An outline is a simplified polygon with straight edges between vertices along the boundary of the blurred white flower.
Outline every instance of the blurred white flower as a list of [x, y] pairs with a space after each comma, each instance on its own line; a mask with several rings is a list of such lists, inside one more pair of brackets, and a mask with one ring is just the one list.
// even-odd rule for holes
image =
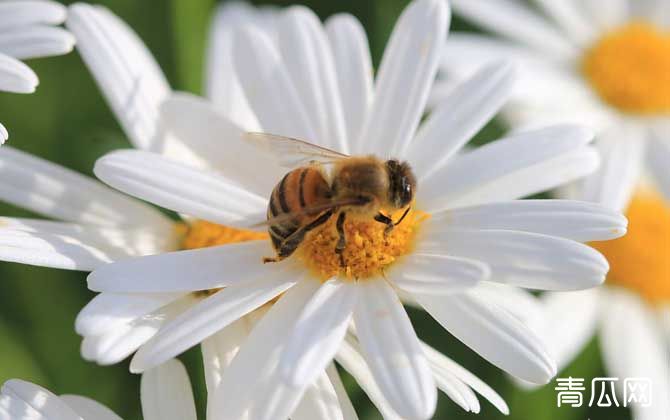
[[[453, 0], [454, 9], [473, 22], [501, 36], [497, 38], [469, 33], [453, 33], [446, 44], [441, 67], [447, 74], [463, 77], [490, 62], [504, 59], [513, 62], [519, 72], [512, 97], [503, 115], [517, 128], [552, 123], [578, 122], [596, 130], [595, 145], [603, 158], [600, 169], [564, 191], [569, 197], [598, 202], [623, 212], [642, 174], [647, 175], [653, 184], [670, 200], [670, 82], [670, 43], [667, 38], [670, 27], [670, 9], [666, 0], [647, 0], [641, 1], [615, 0], [604, 6], [598, 1], [560, 1], [534, 0], [543, 15], [517, 0]], [[448, 78], [445, 84], [434, 92], [437, 99], [450, 90]]]
[[[107, 49], [95, 44], [97, 31], [109, 30], [93, 7], [74, 6], [68, 26], [80, 37], [80, 48], [121, 121], [137, 122], [130, 114], [161, 119], [161, 129], [132, 131], [133, 124], [125, 124], [127, 132], [162, 134], [140, 144], [150, 151], [123, 151], [110, 154], [96, 164], [96, 174], [111, 186], [196, 219], [182, 244], [189, 249], [216, 240], [218, 225], [241, 226], [263, 214], [271, 189], [285, 172], [272, 157], [260, 153], [241, 140], [243, 131], [253, 129], [303, 138], [338, 151], [407, 158], [415, 167], [419, 180], [418, 204], [433, 215], [421, 225], [415, 251], [388, 273], [388, 280], [376, 275], [356, 283], [336, 276], [322, 283], [292, 259], [276, 265], [261, 265], [260, 260], [273, 252], [267, 240], [190, 250], [119, 262], [99, 269], [89, 279], [89, 287], [102, 293], [79, 315], [78, 330], [86, 335], [105, 323], [108, 312], [117, 324], [141, 330], [145, 321], [152, 322], [152, 339], [139, 338], [131, 369], [141, 372], [205, 340], [228, 344], [237, 354], [231, 363], [223, 346], [213, 363], [225, 362], [226, 368], [209, 406], [227, 406], [225, 418], [238, 418], [246, 411], [276, 418], [285, 418], [335, 357], [356, 376], [382, 411], [412, 418], [428, 418], [434, 409], [436, 365], [416, 336], [393, 287], [408, 292], [454, 334], [499, 367], [528, 380], [546, 383], [554, 373], [554, 367], [533, 335], [515, 318], [525, 309], [518, 303], [529, 298], [521, 292], [507, 293], [486, 280], [540, 289], [571, 290], [599, 285], [609, 267], [603, 257], [578, 241], [615, 238], [625, 232], [625, 218], [593, 205], [569, 201], [514, 201], [582, 176], [597, 168], [597, 155], [588, 145], [590, 134], [575, 126], [559, 126], [519, 134], [468, 153], [456, 153], [492, 116], [505, 101], [511, 78], [509, 66], [488, 66], [455, 91], [417, 132], [446, 32], [449, 13], [441, 0], [425, 0], [412, 2], [395, 27], [374, 85], [365, 33], [353, 16], [337, 15], [323, 25], [307, 8], [293, 7], [277, 14], [269, 31], [248, 19], [245, 26], [231, 24], [230, 42], [219, 44], [236, 71], [225, 75], [231, 95], [218, 100], [218, 110], [205, 100], [183, 94], [170, 97], [168, 88], [149, 89], [157, 85], [129, 60], [116, 78], [105, 64]], [[158, 97], [164, 98], [158, 117], [140, 109]], [[458, 402], [452, 382], [437, 378], [437, 385]], [[249, 318], [258, 318], [258, 310], [268, 311], [247, 335]], [[232, 122], [221, 109], [244, 109]], [[446, 368], [464, 391], [465, 378]], [[357, 330], [343, 341], [352, 317]], [[116, 51], [139, 51], [139, 46], [125, 45]], [[343, 351], [360, 363], [344, 361]], [[230, 22], [220, 13], [218, 22]], [[107, 39], [129, 40], [118, 35]]]
[[[605, 287], [586, 291], [557, 294], [549, 293], [543, 296], [540, 316], [529, 324], [542, 337], [557, 360], [559, 368], [566, 367], [581, 351], [597, 332], [604, 362], [610, 376], [621, 378], [645, 378], [651, 381], [651, 406], [631, 405], [636, 419], [651, 420], [667, 418], [670, 414], [670, 358], [670, 266], [668, 259], [670, 252], [670, 203], [652, 189], [641, 189], [635, 193], [626, 214], [629, 221], [628, 234], [622, 238], [608, 242], [593, 242], [593, 246], [604, 254], [610, 262], [611, 268]], [[617, 389], [623, 398], [622, 382]]]
[[[105, 406], [89, 398], [77, 395], [64, 395], [58, 396], [36, 384], [17, 379], [13, 379], [4, 383], [0, 391], [0, 420], [26, 420], [30, 419], [51, 420], [122, 420], [119, 416]], [[143, 420], [197, 420], [194, 400], [189, 377], [182, 363], [177, 360], [171, 360], [147, 372], [141, 378], [141, 397]]]
[[[525, 127], [536, 123], [578, 121], [597, 129], [595, 144], [601, 155], [601, 168], [592, 175], [559, 191], [562, 196], [598, 202], [618, 211], [626, 211], [629, 221], [628, 236], [611, 242], [591, 244], [604, 253], [612, 266], [605, 289], [543, 296], [545, 316], [535, 320], [535, 325], [557, 358], [559, 367], [567, 366], [598, 330], [605, 364], [611, 376], [650, 378], [653, 384], [652, 407], [633, 406], [635, 418], [649, 420], [670, 417], [670, 309], [670, 241], [670, 76], [670, 8], [665, 0], [593, 2], [534, 0], [543, 16], [519, 1], [487, 0], [478, 1], [452, 0], [454, 8], [465, 17], [500, 35], [503, 39], [464, 33], [450, 34], [441, 68], [448, 74], [466, 75], [492, 60], [506, 59], [515, 63], [520, 73], [511, 101], [504, 114], [515, 127]], [[436, 99], [450, 89], [447, 81], [434, 93]]]
[[[66, 8], [60, 4], [52, 1], [44, 0], [16, 1], [12, 0], [0, 0], [0, 91], [19, 93], [33, 93], [38, 85], [38, 79], [35, 73], [27, 66], [18, 60], [65, 54], [71, 51], [75, 41], [73, 36], [63, 29], [55, 26], [63, 23], [66, 17]], [[5, 128], [0, 123], [0, 145], [9, 137]]]

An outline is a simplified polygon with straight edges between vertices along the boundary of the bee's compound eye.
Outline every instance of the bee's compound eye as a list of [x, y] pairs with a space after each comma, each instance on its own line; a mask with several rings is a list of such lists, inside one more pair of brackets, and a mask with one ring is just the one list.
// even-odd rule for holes
[[413, 197], [413, 189], [412, 184], [409, 179], [403, 176], [401, 187], [400, 196], [401, 202], [399, 207], [403, 207], [407, 205], [412, 201]]

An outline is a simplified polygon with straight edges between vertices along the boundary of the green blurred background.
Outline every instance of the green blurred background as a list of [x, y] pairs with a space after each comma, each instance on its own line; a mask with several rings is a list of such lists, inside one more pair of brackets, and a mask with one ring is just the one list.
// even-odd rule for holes
[[[102, 367], [83, 361], [79, 355], [80, 338], [75, 334], [73, 325], [77, 313], [93, 295], [86, 287], [84, 274], [0, 262], [0, 382], [17, 377], [38, 383], [60, 394], [69, 393], [85, 395], [106, 404], [127, 420], [141, 418], [139, 399], [139, 376], [128, 373], [128, 362], [110, 367]], [[0, 119], [10, 131], [9, 145], [89, 175], [96, 158], [113, 149], [128, 147], [128, 143], [77, 53], [66, 56], [29, 61], [41, 81], [35, 95], [0, 94]], [[107, 6], [132, 26], [152, 51], [175, 89], [201, 93], [204, 53], [209, 20], [216, 0], [109, 0], [97, 2]], [[420, 337], [466, 367], [499, 391], [511, 407], [510, 419], [529, 420], [622, 420], [631, 418], [626, 409], [556, 407], [555, 382], [538, 391], [530, 393], [516, 389], [504, 375], [450, 336], [428, 316], [417, 311], [409, 311]], [[323, 18], [338, 12], [349, 12], [359, 18], [367, 30], [374, 61], [378, 64], [386, 41], [396, 19], [408, 0], [313, 0], [302, 2]], [[590, 379], [604, 374], [595, 339], [568, 369], [559, 375]], [[505, 417], [483, 400], [480, 415], [465, 413], [441, 393], [436, 419], [501, 419]], [[204, 381], [198, 351], [192, 349], [181, 358], [188, 366], [196, 393], [200, 418], [204, 418]], [[382, 418], [348, 376], [344, 378], [361, 420]], [[478, 135], [478, 141], [485, 142], [496, 137], [504, 131], [500, 124], [492, 123]], [[0, 202], [0, 214], [8, 216], [35, 216]], [[455, 18], [451, 29], [475, 30]], [[289, 1], [256, 2], [289, 5]]]

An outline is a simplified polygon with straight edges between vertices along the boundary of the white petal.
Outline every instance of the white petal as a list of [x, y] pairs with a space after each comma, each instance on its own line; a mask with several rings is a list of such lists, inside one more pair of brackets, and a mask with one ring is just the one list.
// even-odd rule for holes
[[211, 21], [207, 51], [205, 90], [209, 99], [220, 112], [241, 127], [249, 131], [259, 131], [260, 127], [255, 115], [250, 108], [236, 74], [233, 61], [233, 32], [242, 25], [254, 24], [258, 17], [257, 7], [244, 2], [225, 2], [219, 4]]
[[541, 300], [543, 307], [544, 317], [536, 320], [532, 326], [538, 333], [547, 346], [549, 353], [556, 359], [559, 371], [566, 367], [583, 350], [595, 333], [599, 315], [601, 311], [601, 305], [599, 301], [602, 296], [599, 289], [591, 289], [586, 291], [555, 293], [548, 293], [542, 296]]
[[338, 403], [337, 394], [327, 374], [323, 371], [315, 381], [308, 386], [304, 394], [302, 399], [291, 415], [291, 420], [312, 420], [316, 419], [329, 420], [344, 420], [342, 411]]
[[437, 398], [435, 385], [432, 374], [410, 321], [399, 299], [391, 287], [383, 280], [370, 280], [359, 284], [359, 298], [354, 314], [354, 320], [364, 357], [386, 399], [400, 416], [415, 419], [427, 419], [433, 415]]
[[317, 132], [310, 119], [304, 104], [298, 95], [298, 91], [290, 77], [277, 49], [270, 38], [258, 28], [246, 27], [234, 33], [233, 59], [238, 78], [243, 88], [248, 102], [257, 117], [262, 128], [265, 132], [314, 141], [318, 141]]
[[9, 138], [9, 135], [5, 127], [0, 123], [0, 145], [4, 144], [7, 139]]
[[30, 93], [34, 92], [39, 82], [35, 73], [27, 66], [18, 60], [6, 55], [0, 53], [0, 91], [5, 91], [17, 93]]
[[604, 300], [605, 306], [601, 326], [601, 346], [605, 365], [610, 376], [619, 377], [623, 381], [627, 378], [643, 378], [651, 381], [651, 406], [646, 408], [631, 403], [634, 417], [640, 420], [653, 420], [665, 418], [670, 411], [670, 401], [667, 396], [670, 391], [670, 362], [668, 358], [668, 343], [663, 337], [661, 327], [648, 304], [639, 297], [623, 289], [608, 290]]
[[342, 382], [339, 374], [335, 365], [332, 363], [327, 367], [326, 372], [334, 388], [337, 395], [338, 402], [342, 411], [343, 417], [344, 420], [359, 420], [352, 403]]
[[24, 401], [15, 399], [5, 395], [0, 395], [0, 420], [13, 420], [16, 418], [20, 418], [30, 416], [36, 420], [42, 420], [45, 418], [41, 414], [31, 407]]
[[507, 100], [513, 85], [513, 72], [511, 66], [498, 62], [483, 68], [466, 81], [456, 87], [431, 113], [427, 120], [423, 125], [410, 145], [406, 158], [413, 166], [419, 179], [428, 178], [430, 174], [443, 165], [473, 137], [500, 109]]
[[436, 383], [439, 389], [443, 392], [466, 412], [479, 413], [481, 409], [478, 399], [474, 392], [463, 382], [448, 371], [439, 368], [441, 367], [431, 363], [431, 366]]
[[0, 150], [0, 178], [4, 181], [0, 188], [0, 198], [10, 203], [53, 218], [85, 224], [90, 224], [109, 227], [121, 227], [140, 226], [158, 229], [164, 231], [170, 229], [172, 222], [158, 211], [107, 187], [96, 181], [73, 171], [4, 145]]
[[492, 303], [508, 312], [527, 325], [531, 325], [543, 316], [542, 307], [539, 298], [527, 290], [514, 286], [490, 282], [484, 282], [473, 289], [479, 297]]
[[305, 387], [290, 387], [283, 382], [277, 368], [280, 353], [287, 343], [290, 331], [297, 319], [302, 308], [316, 291], [320, 283], [309, 279], [303, 279], [280, 298], [256, 325], [224, 375], [222, 383], [213, 396], [209, 398], [207, 418], [211, 420], [238, 420], [244, 418], [251, 418], [257, 420], [287, 419], [300, 400]]
[[[38, 413], [44, 418], [48, 419], [69, 420], [82, 420], [65, 402], [49, 391], [37, 385], [21, 380], [13, 379], [4, 383], [0, 392], [12, 400], [9, 405], [24, 403]], [[4, 405], [0, 400], [0, 410]], [[14, 420], [17, 417], [10, 417], [10, 420]], [[3, 408], [11, 410], [11, 406]]]
[[75, 327], [76, 332], [81, 335], [97, 335], [121, 325], [131, 322], [136, 319], [160, 308], [181, 297], [184, 293], [154, 293], [132, 294], [109, 293], [105, 292], [96, 296], [80, 311], [76, 318]]
[[495, 62], [507, 61], [513, 63], [515, 72], [515, 92], [520, 86], [518, 85], [528, 83], [531, 76], [529, 68], [540, 66], [554, 65], [556, 61], [529, 47], [507, 40], [470, 32], [455, 31], [449, 34], [441, 61], [440, 68], [451, 77], [441, 79], [437, 84], [444, 83], [448, 85], [456, 78], [466, 77], [475, 73], [485, 66]]
[[479, 261], [463, 258], [429, 254], [414, 253], [405, 257], [398, 268], [389, 273], [389, 278], [397, 287], [410, 293], [423, 293], [439, 295], [463, 291], [476, 286], [481, 281], [487, 280], [490, 275], [490, 270], [487, 265]]
[[66, 16], [66, 8], [62, 5], [54, 1], [42, 0], [36, 0], [24, 1], [6, 1], [0, 2], [0, 28], [5, 29], [9, 27], [21, 26], [38, 23], [44, 23], [57, 25], [63, 22]]
[[143, 416], [145, 420], [196, 420], [196, 409], [190, 382], [186, 369], [180, 361], [174, 359], [144, 373], [141, 382], [141, 396]]
[[106, 249], [101, 249], [71, 237], [46, 233], [37, 233], [9, 230], [2, 230], [0, 237], [0, 260], [38, 266], [73, 270], [90, 271], [110, 262], [115, 257], [119, 257], [118, 253], [108, 253]]
[[557, 237], [517, 231], [453, 229], [440, 232], [428, 233], [426, 239], [417, 244], [417, 252], [438, 253], [470, 258], [489, 264], [491, 271], [491, 281], [542, 290], [576, 290], [594, 287], [602, 283], [609, 268], [607, 261], [601, 254], [591, 247], [578, 242]]
[[455, 157], [449, 164], [442, 167], [427, 179], [419, 180], [420, 187], [417, 199], [422, 207], [433, 213], [437, 210], [519, 198], [549, 189], [593, 172], [598, 164], [598, 155], [586, 145], [594, 135], [583, 127], [564, 125], [551, 127], [514, 134]]
[[241, 345], [248, 335], [247, 321], [244, 318], [234, 322], [203, 341], [201, 345], [207, 391], [212, 396], [221, 383], [223, 374], [233, 360]]
[[507, 405], [500, 395], [496, 392], [483, 381], [455, 362], [426, 344], [422, 342], [422, 348], [434, 369], [438, 368], [447, 371], [469, 386], [485, 398], [499, 410], [502, 414], [509, 415], [509, 409]]
[[175, 232], [172, 228], [167, 232], [157, 232], [127, 231], [110, 228], [102, 229], [87, 227], [66, 223], [25, 219], [0, 218], [0, 229], [3, 235], [0, 241], [1, 253], [9, 261], [21, 262], [27, 264], [42, 265], [60, 268], [90, 271], [105, 263], [132, 256], [152, 254], [173, 249], [176, 244]]
[[94, 172], [101, 180], [119, 190], [172, 210], [224, 225], [232, 225], [243, 220], [247, 217], [255, 216], [265, 211], [266, 199], [247, 191], [226, 178], [212, 171], [207, 171], [187, 166], [152, 153], [134, 150], [123, 150], [107, 154], [96, 162]]
[[251, 242], [231, 244], [185, 251], [180, 251], [144, 257], [127, 259], [101, 267], [89, 275], [88, 282], [89, 288], [94, 291], [125, 293], [137, 292], [148, 293], [183, 292], [212, 289], [231, 285], [249, 278], [256, 278], [270, 275], [278, 270], [277, 264], [262, 264], [262, 255], [273, 255], [269, 241], [251, 241]]
[[454, 10], [461, 15], [494, 32], [538, 49], [560, 57], [570, 56], [577, 51], [565, 40], [564, 35], [558, 31], [547, 21], [536, 14], [522, 3], [509, 0], [485, 0], [474, 2], [467, 0], [452, 0], [451, 3]]
[[619, 213], [593, 203], [567, 200], [515, 200], [505, 202], [484, 204], [475, 206], [449, 210], [432, 215], [431, 222], [435, 223], [445, 229], [453, 228], [476, 229], [497, 229], [521, 231], [561, 237], [581, 242], [612, 239], [622, 236], [626, 233], [627, 219]]
[[655, 23], [662, 28], [666, 28], [666, 29], [670, 27], [670, 9], [668, 9], [668, 5], [665, 0], [648, 0], [653, 4], [648, 10], [646, 14], [646, 18]]
[[324, 369], [334, 356], [347, 331], [357, 299], [357, 285], [351, 282], [345, 282], [337, 280], [330, 280], [322, 285], [316, 293], [303, 309], [290, 336], [289, 342], [280, 359], [279, 366], [281, 373], [290, 386], [302, 386], [311, 384]]
[[180, 354], [250, 312], [268, 302], [294, 285], [297, 280], [295, 272], [279, 272], [273, 275], [255, 278], [227, 287], [202, 301], [163, 326], [159, 332], [137, 352], [131, 363], [131, 371], [141, 372]]
[[644, 158], [644, 148], [643, 133], [633, 126], [621, 124], [598, 136], [595, 145], [601, 157], [601, 166], [596, 172], [583, 180], [578, 198], [583, 200], [597, 202], [617, 211], [622, 211], [626, 209], [633, 191], [639, 180], [640, 171]]
[[670, 201], [670, 172], [667, 167], [667, 162], [670, 161], [670, 139], [667, 133], [663, 139], [660, 129], [657, 136], [657, 137], [649, 139], [646, 149], [648, 166], [653, 175], [658, 187], [668, 201]]
[[550, 0], [533, 0], [546, 14], [550, 16], [563, 31], [565, 35], [569, 37], [578, 45], [584, 47], [588, 46], [594, 39], [597, 34], [596, 30], [588, 19], [580, 12], [579, 1], [571, 0], [558, 1]]
[[400, 420], [401, 418], [396, 414], [391, 406], [387, 401], [379, 388], [377, 383], [368, 365], [360, 353], [358, 343], [349, 337], [341, 345], [336, 358], [342, 366], [356, 381], [380, 412], [385, 420]]
[[75, 42], [74, 37], [68, 32], [63, 29], [40, 25], [33, 25], [31, 26], [18, 28], [13, 30], [8, 30], [0, 32], [0, 52], [18, 59], [23, 59], [43, 57], [65, 54], [69, 52], [73, 49]]
[[162, 226], [158, 229], [151, 229], [141, 228], [135, 229], [101, 228], [76, 224], [35, 219], [13, 218], [6, 218], [0, 217], [0, 227], [11, 233], [38, 236], [43, 235], [54, 236], [72, 243], [76, 243], [95, 248], [110, 257], [118, 258], [123, 257], [152, 254], [169, 251], [175, 249], [179, 238], [173, 225], [165, 225], [166, 229]]
[[491, 363], [513, 375], [530, 382], [547, 384], [556, 373], [556, 366], [537, 337], [516, 318], [507, 312], [469, 292], [456, 296], [444, 296], [414, 295], [418, 302], [448, 331]]
[[60, 399], [64, 401], [68, 406], [79, 414], [84, 420], [123, 420], [119, 416], [110, 409], [103, 405], [89, 398], [77, 395], [61, 395]]
[[125, 324], [118, 324], [111, 329], [106, 329], [99, 335], [85, 336], [81, 345], [81, 354], [84, 359], [104, 366], [118, 363], [125, 359], [148, 341], [161, 327], [169, 318], [173, 317], [181, 302], [177, 301]]
[[353, 151], [358, 154], [375, 153], [381, 156], [401, 156], [413, 136], [423, 114], [429, 92], [434, 80], [440, 55], [442, 51], [450, 18], [449, 10], [446, 2], [439, 0], [418, 0], [409, 4], [398, 20], [385, 50], [379, 70], [375, 86], [375, 94], [372, 107], [363, 127], [360, 139], [352, 141], [356, 147]]
[[308, 8], [301, 6], [293, 6], [283, 12], [277, 23], [277, 40], [283, 63], [295, 86], [313, 127], [315, 128], [317, 137], [311, 140], [317, 144], [337, 151], [348, 152], [348, 145], [341, 98], [339, 92], [333, 53], [322, 25], [317, 16]]
[[369, 111], [373, 98], [373, 73], [370, 53], [366, 33], [360, 22], [352, 15], [341, 13], [331, 16], [325, 23], [326, 31], [332, 48], [340, 94], [346, 127], [348, 142], [360, 141], [360, 131]]
[[242, 138], [242, 131], [208, 102], [193, 95], [185, 94], [174, 94], [161, 105], [161, 113], [166, 129], [176, 138], [180, 140], [183, 147], [168, 147], [160, 152], [177, 161], [184, 162], [184, 147], [210, 167], [220, 171], [223, 175], [263, 197], [269, 196], [276, 182], [286, 173], [286, 168], [278, 167], [276, 158], [265, 154]]
[[78, 3], [69, 8], [67, 27], [77, 37], [77, 49], [84, 60], [129, 139], [138, 148], [150, 148], [155, 137], [160, 135], [158, 106], [169, 93], [170, 88], [163, 73], [148, 49], [128, 25], [104, 7]]
[[[598, 30], [601, 33], [605, 32], [625, 23], [626, 20], [630, 18], [629, 1], [630, 0], [612, 0], [608, 2], [608, 8], [603, 8], [600, 0], [582, 0], [579, 7], [586, 17]], [[630, 1], [630, 3], [637, 2], [638, 0]]]

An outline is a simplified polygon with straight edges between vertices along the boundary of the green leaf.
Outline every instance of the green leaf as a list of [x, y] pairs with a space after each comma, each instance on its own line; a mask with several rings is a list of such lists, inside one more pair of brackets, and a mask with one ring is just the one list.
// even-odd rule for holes
[[177, 87], [194, 93], [202, 93], [202, 86], [205, 52], [210, 19], [213, 13], [214, 0], [172, 0], [172, 16], [176, 66], [177, 70]]
[[0, 354], [3, 354], [0, 358], [0, 384], [9, 379], [16, 378], [27, 380], [37, 383], [44, 386], [49, 386], [47, 378], [29, 346], [0, 318]]

